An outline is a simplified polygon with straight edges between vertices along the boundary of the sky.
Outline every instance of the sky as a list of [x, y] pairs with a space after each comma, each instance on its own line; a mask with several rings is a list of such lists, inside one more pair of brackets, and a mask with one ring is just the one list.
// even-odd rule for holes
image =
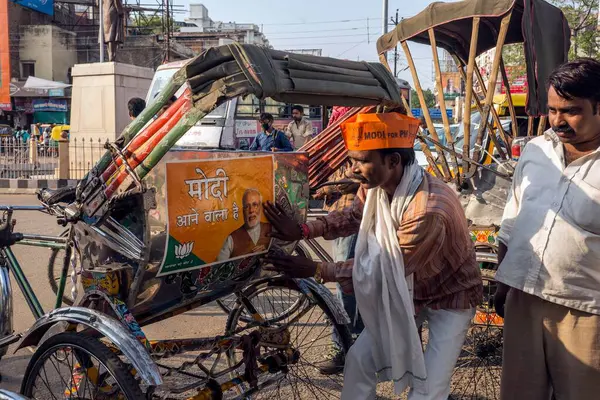
[[[175, 20], [182, 20], [188, 17], [189, 4], [201, 3], [207, 7], [211, 20], [218, 21], [244, 23], [252, 23], [262, 26], [263, 31], [273, 48], [284, 50], [314, 48], [322, 49], [323, 55], [337, 58], [366, 61], [378, 61], [376, 42], [383, 30], [382, 16], [383, 8], [383, 0], [302, 0], [298, 1], [252, 0], [174, 0], [175, 5], [184, 6], [176, 8], [187, 11], [176, 14]], [[432, 73], [432, 52], [429, 46], [413, 44], [409, 46], [417, 68], [421, 85], [425, 88], [433, 88]], [[389, 16], [394, 19], [397, 9], [400, 18], [413, 16], [434, 1], [428, 0], [389, 0]], [[399, 47], [398, 69], [402, 70], [408, 66], [401, 47]], [[413, 84], [410, 71], [406, 69], [397, 76]], [[393, 51], [389, 56], [390, 64], [393, 69]], [[390, 20], [390, 30], [394, 27]]]

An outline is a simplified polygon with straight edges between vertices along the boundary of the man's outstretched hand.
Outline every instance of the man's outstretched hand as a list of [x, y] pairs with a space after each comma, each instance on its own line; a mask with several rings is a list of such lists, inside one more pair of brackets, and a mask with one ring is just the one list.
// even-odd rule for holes
[[264, 269], [268, 271], [273, 271], [281, 273], [294, 278], [308, 278], [313, 277], [316, 273], [317, 267], [317, 263], [307, 258], [298, 256], [268, 255], [263, 261], [267, 264], [272, 264], [272, 266], [265, 266]]
[[284, 209], [277, 204], [274, 204], [268, 201], [264, 205], [264, 211], [266, 217], [274, 229], [270, 234], [270, 236], [281, 240], [290, 242], [302, 239], [302, 233], [300, 227], [297, 222], [285, 214]]

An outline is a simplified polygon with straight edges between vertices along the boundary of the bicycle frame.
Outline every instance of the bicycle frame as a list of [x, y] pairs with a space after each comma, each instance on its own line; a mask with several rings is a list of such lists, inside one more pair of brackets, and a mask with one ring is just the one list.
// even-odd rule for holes
[[[0, 315], [0, 326], [2, 330], [0, 333], [7, 336], [0, 338], [0, 348], [4, 347], [19, 340], [21, 336], [20, 334], [12, 335], [12, 289], [9, 274], [12, 273], [36, 321], [44, 315], [44, 311], [19, 262], [11, 247], [4, 247], [0, 249], [0, 305], [2, 308]], [[32, 234], [23, 234], [23, 239], [15, 244], [37, 247], [44, 247], [52, 249], [65, 249], [68, 253], [67, 238]], [[43, 211], [47, 209], [42, 206], [0, 206], [0, 211]], [[63, 269], [61, 277], [61, 283], [57, 295], [56, 308], [60, 307], [62, 300], [66, 278], [67, 271]]]

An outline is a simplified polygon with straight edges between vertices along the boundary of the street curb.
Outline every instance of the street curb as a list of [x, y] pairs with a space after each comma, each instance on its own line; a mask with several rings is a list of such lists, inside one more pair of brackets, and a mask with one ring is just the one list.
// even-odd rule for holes
[[70, 186], [74, 186], [80, 181], [76, 179], [0, 179], [0, 194], [35, 194], [36, 191], [43, 188], [55, 189]]
[[34, 195], [38, 189], [0, 189], [0, 195]]

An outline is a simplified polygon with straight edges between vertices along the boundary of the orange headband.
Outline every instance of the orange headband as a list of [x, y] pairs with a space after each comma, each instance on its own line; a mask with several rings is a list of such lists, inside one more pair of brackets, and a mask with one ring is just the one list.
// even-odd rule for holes
[[350, 119], [341, 126], [343, 136], [347, 150], [352, 151], [358, 151], [375, 150], [393, 148], [413, 148], [419, 125], [419, 120], [402, 114], [393, 112], [394, 113], [372, 113], [358, 114], [353, 118]]

